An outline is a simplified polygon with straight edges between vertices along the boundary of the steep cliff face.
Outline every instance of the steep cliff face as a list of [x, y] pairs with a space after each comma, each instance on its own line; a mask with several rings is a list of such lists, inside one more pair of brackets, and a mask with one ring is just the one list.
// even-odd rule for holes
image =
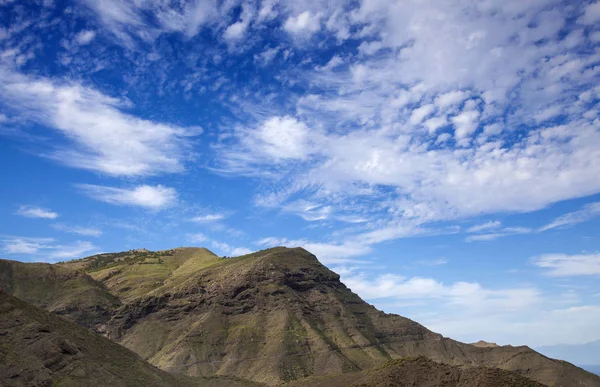
[[501, 347], [468, 345], [441, 336], [406, 318], [381, 312], [365, 302], [339, 281], [339, 276], [320, 264], [316, 257], [303, 249], [275, 248], [236, 258], [221, 259], [206, 249], [181, 248], [160, 252], [129, 252], [97, 256], [61, 265], [62, 269], [87, 273], [103, 289], [118, 300], [104, 329], [106, 335], [165, 371], [193, 376], [230, 375], [274, 385], [307, 377], [356, 372], [376, 368], [393, 359], [421, 355], [438, 362], [459, 366], [487, 366], [512, 371], [550, 386], [600, 386], [600, 378], [566, 363], [549, 359], [525, 347]]

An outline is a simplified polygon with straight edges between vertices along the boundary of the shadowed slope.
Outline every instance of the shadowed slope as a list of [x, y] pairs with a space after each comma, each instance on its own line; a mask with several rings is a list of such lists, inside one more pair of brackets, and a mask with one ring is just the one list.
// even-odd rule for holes
[[53, 265], [42, 263], [25, 263], [0, 259], [0, 286], [7, 292], [34, 305], [64, 316], [80, 325], [90, 328], [98, 332], [103, 332], [107, 323], [114, 311], [120, 304], [119, 298], [110, 294], [102, 284], [96, 281], [83, 271], [75, 270], [57, 265]]
[[117, 344], [86, 329], [27, 303], [8, 294], [0, 289], [0, 385], [8, 387], [13, 386], [72, 386], [167, 387], [188, 386], [209, 387], [259, 387], [259, 384], [228, 378], [193, 378], [180, 375], [171, 375], [158, 369], [144, 361], [136, 354]]

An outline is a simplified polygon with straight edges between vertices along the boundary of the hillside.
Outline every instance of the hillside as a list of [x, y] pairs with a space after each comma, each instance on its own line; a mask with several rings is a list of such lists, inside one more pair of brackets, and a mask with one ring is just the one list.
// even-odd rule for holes
[[[108, 322], [103, 315], [91, 317], [91, 326], [103, 326], [102, 332], [110, 338], [135, 352], [152, 364], [166, 371], [193, 376], [227, 375], [241, 377], [273, 385], [308, 377], [352, 373], [376, 368], [393, 359], [420, 355], [449, 365], [498, 367], [551, 386], [600, 386], [600, 378], [565, 362], [549, 359], [526, 347], [468, 345], [445, 338], [406, 318], [381, 312], [365, 302], [339, 281], [339, 276], [320, 264], [315, 256], [302, 249], [275, 248], [236, 258], [222, 259], [205, 249], [182, 248], [158, 252], [136, 251], [101, 255], [53, 266], [91, 279], [97, 288], [117, 299], [107, 310], [111, 316]], [[48, 280], [43, 285], [53, 289], [57, 286]], [[12, 282], [29, 281], [22, 276]]]
[[544, 385], [525, 378], [514, 373], [496, 368], [476, 367], [461, 368], [456, 366], [436, 363], [424, 357], [406, 358], [389, 361], [382, 367], [366, 371], [350, 373], [328, 377], [315, 377], [290, 383], [285, 387], [301, 387], [305, 386], [316, 387], [411, 387], [417, 386], [422, 387], [437, 387], [441, 386], [450, 387], [543, 387]]
[[0, 287], [14, 296], [47, 310], [66, 317], [82, 326], [101, 332], [116, 309], [120, 304], [119, 298], [109, 293], [102, 284], [96, 281], [84, 272], [64, 267], [42, 263], [31, 264], [5, 260], [0, 260]]
[[218, 380], [207, 380], [171, 375], [151, 366], [134, 353], [111, 341], [50, 313], [33, 306], [0, 290], [0, 385], [8, 387], [15, 386], [124, 386], [155, 387], [198, 386], [214, 387], [221, 386], [232, 386], [243, 387], [251, 384], [228, 379]]

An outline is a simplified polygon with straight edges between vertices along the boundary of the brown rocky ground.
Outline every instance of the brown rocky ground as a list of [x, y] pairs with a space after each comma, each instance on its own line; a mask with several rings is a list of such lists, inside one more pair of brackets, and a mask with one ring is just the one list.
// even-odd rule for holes
[[311, 378], [286, 384], [285, 387], [400, 387], [543, 387], [544, 385], [533, 381], [511, 372], [495, 368], [475, 367], [463, 368], [436, 363], [424, 357], [398, 359], [391, 361], [382, 367], [372, 370], [327, 377]]

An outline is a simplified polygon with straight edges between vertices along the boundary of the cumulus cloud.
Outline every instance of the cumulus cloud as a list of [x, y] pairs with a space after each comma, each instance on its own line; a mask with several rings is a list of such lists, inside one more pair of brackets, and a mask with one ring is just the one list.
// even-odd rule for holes
[[177, 193], [175, 189], [158, 185], [157, 186], [143, 185], [138, 186], [128, 189], [86, 184], [80, 184], [76, 186], [85, 194], [96, 200], [117, 205], [132, 206], [136, 206], [154, 210], [160, 210], [171, 206], [177, 201]]
[[58, 213], [51, 210], [35, 206], [29, 205], [23, 205], [25, 206], [20, 206], [16, 213], [18, 215], [29, 218], [51, 219], [55, 219], [60, 216]]
[[546, 269], [545, 274], [549, 276], [556, 277], [583, 276], [596, 275], [600, 275], [600, 254], [582, 254], [578, 255], [556, 254], [547, 254], [534, 259], [534, 264], [541, 268]]
[[92, 30], [84, 30], [80, 32], [75, 36], [75, 40], [77, 44], [81, 45], [85, 45], [90, 43], [95, 37], [96, 36], [96, 32]]
[[316, 32], [320, 30], [320, 16], [317, 14], [313, 14], [309, 11], [305, 11], [295, 16], [290, 16], [285, 22], [283, 26], [284, 30], [291, 34], [298, 36], [309, 36]]

